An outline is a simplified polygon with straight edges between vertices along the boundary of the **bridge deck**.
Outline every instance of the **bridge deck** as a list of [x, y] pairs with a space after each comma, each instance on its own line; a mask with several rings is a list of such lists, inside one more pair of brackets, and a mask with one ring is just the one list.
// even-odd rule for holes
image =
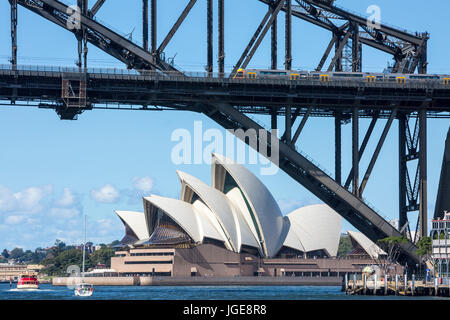
[[[186, 75], [153, 73], [139, 74], [129, 70], [100, 72], [101, 70], [85, 73], [78, 73], [76, 69], [52, 68], [41, 70], [14, 70], [10, 68], [0, 68], [0, 99], [4, 100], [57, 102], [61, 100], [61, 82], [63, 78], [84, 77], [87, 81], [87, 101], [94, 104], [103, 104], [156, 105], [185, 109], [189, 106], [208, 101], [221, 101], [235, 106], [246, 107], [249, 113], [269, 113], [272, 107], [281, 111], [286, 106], [311, 106], [321, 110], [314, 115], [332, 116], [335, 110], [349, 111], [356, 105], [361, 109], [361, 116], [369, 115], [375, 110], [389, 111], [396, 107], [401, 111], [412, 112], [427, 108], [429, 117], [450, 117], [450, 86], [436, 81], [410, 81], [405, 84], [380, 81], [372, 84], [362, 81], [335, 81], [323, 82], [309, 78], [297, 80], [269, 79], [236, 79], [207, 77], [200, 73]], [[388, 112], [380, 116], [389, 116]]]

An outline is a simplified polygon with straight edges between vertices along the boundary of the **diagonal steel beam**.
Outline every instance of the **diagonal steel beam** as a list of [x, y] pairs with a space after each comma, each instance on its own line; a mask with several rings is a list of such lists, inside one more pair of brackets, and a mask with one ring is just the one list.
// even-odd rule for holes
[[313, 109], [312, 107], [309, 107], [306, 112], [301, 121], [292, 139], [291, 144], [294, 145], [298, 139]]
[[97, 0], [97, 1], [92, 7], [89, 11], [89, 15], [90, 17], [94, 17], [105, 2], [107, 0]]
[[269, 20], [262, 31], [255, 43], [253, 47], [244, 61], [242, 65], [242, 68], [246, 68], [260, 44], [264, 38], [276, 17], [283, 6], [284, 4], [284, 0], [279, 0], [279, 2], [277, 6], [271, 15], [271, 16]]
[[260, 24], [249, 42], [247, 46], [240, 57], [238, 61], [234, 67], [231, 76], [233, 76], [237, 71], [241, 65], [251, 48], [254, 44], [257, 38], [270, 16], [272, 12], [270, 8], [263, 18]]
[[321, 59], [317, 68], [316, 67], [316, 71], [321, 71], [332, 49], [339, 37], [337, 34], [334, 34], [330, 42]]
[[395, 118], [397, 113], [397, 109], [394, 109], [391, 113], [391, 114], [386, 124], [379, 141], [375, 150], [364, 177], [359, 189], [359, 194], [362, 195], [372, 171], [376, 162], [381, 149], [384, 143], [393, 121]]
[[[367, 24], [367, 18], [354, 14], [332, 5], [327, 4], [326, 2], [319, 0], [303, 0], [310, 4], [318, 7], [329, 12], [336, 14], [346, 19], [359, 24]], [[423, 40], [420, 36], [409, 33], [405, 31], [388, 26], [384, 24], [380, 23], [379, 27], [376, 27], [379, 31], [407, 42], [415, 44], [419, 44]]]
[[159, 47], [157, 51], [161, 53], [162, 52], [163, 52], [166, 47], [183, 22], [190, 11], [197, 1], [198, 0], [190, 0], [189, 2], [167, 35]]
[[[372, 119], [371, 123], [370, 123], [366, 133], [359, 151], [359, 160], [361, 160], [370, 138], [379, 116], [380, 112], [378, 111], [374, 116]], [[353, 178], [353, 168], [352, 168], [349, 174], [345, 184], [344, 186], [347, 190], [348, 189]]]
[[[283, 0], [279, 0], [277, 7], [273, 10], [270, 6], [269, 8], [247, 46], [236, 64], [233, 69], [231, 76], [235, 74], [240, 67], [245, 68], [246, 66], [245, 61], [249, 62], [249, 56], [251, 60], [251, 58], [262, 40], [260, 36], [262, 31], [265, 30], [265, 33], [269, 29], [282, 6], [283, 6]], [[256, 47], [257, 48], [251, 51], [251, 49]], [[259, 40], [258, 44], [255, 43]]]
[[347, 32], [342, 41], [341, 41], [339, 46], [335, 53], [335, 55], [332, 60], [327, 70], [329, 72], [331, 72], [333, 69], [335, 65], [337, 60], [338, 60], [342, 53], [344, 48], [348, 41], [351, 35], [351, 32]]
[[[87, 36], [88, 41], [127, 64], [129, 68], [144, 69], [156, 69], [166, 71], [174, 71], [179, 72], [177, 69], [165, 62], [155, 58], [153, 55], [134, 43], [120, 35], [98, 22], [83, 14], [80, 14], [80, 23], [82, 28], [86, 28]], [[25, 0], [18, 0], [18, 4], [46, 18], [69, 31], [76, 34], [78, 30], [70, 28], [67, 22], [69, 18], [68, 12], [71, 10], [66, 4], [56, 0], [41, 0], [37, 1]]]
[[[332, 32], [336, 32], [336, 26], [329, 23], [316, 18], [312, 15], [293, 8], [292, 15], [296, 17]], [[381, 42], [375, 39], [366, 37], [360, 37], [359, 41], [364, 44], [387, 53], [392, 55], [396, 55], [398, 47], [392, 43], [385, 42]], [[394, 37], [396, 37], [387, 29], [383, 29], [382, 32]], [[258, 0], [261, 2], [266, 4], [270, 4], [272, 0]], [[414, 37], [418, 42], [420, 38], [414, 36], [408, 33], [406, 33], [410, 36]], [[284, 7], [281, 9], [286, 12], [288, 8]], [[400, 39], [400, 41], [405, 41], [407, 40]], [[348, 18], [343, 20], [349, 20]]]

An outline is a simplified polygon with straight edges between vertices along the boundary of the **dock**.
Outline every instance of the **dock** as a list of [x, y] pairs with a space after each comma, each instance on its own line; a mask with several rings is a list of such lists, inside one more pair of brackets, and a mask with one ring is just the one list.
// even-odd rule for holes
[[403, 276], [397, 275], [388, 278], [384, 277], [377, 278], [377, 276], [368, 278], [363, 276], [361, 280], [357, 280], [356, 277], [352, 278], [345, 274], [342, 290], [348, 295], [381, 295], [390, 296], [394, 295], [403, 296], [429, 296], [450, 297], [450, 281], [441, 281], [444, 279], [436, 278], [430, 281], [418, 280], [415, 279], [414, 275], [409, 279]]

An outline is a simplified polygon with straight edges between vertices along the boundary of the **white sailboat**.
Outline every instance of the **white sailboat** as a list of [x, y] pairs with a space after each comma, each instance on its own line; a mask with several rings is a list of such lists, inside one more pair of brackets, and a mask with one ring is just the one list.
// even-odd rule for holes
[[84, 218], [84, 234], [83, 255], [83, 263], [82, 268], [81, 283], [76, 286], [75, 291], [74, 291], [76, 296], [85, 297], [92, 296], [94, 289], [92, 284], [90, 284], [86, 283], [84, 278], [85, 272], [85, 255], [86, 247], [85, 249], [86, 243], [86, 215]]

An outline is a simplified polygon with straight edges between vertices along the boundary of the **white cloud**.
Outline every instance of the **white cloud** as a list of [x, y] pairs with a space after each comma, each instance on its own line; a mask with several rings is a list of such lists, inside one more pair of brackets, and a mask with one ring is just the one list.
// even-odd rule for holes
[[145, 192], [148, 192], [152, 190], [154, 183], [154, 182], [150, 177], [146, 177], [140, 178], [137, 177], [133, 178], [133, 187], [138, 190]]
[[41, 211], [43, 207], [41, 203], [42, 200], [53, 192], [53, 185], [43, 185], [45, 186], [30, 187], [22, 191], [15, 193], [3, 186], [0, 186], [0, 211], [5, 212], [10, 212], [12, 211], [24, 213], [35, 213]]
[[73, 205], [75, 201], [75, 196], [72, 191], [68, 188], [64, 188], [63, 194], [61, 198], [60, 199], [56, 201], [56, 205], [59, 206], [64, 207], [68, 207]]
[[95, 190], [95, 189], [91, 191], [91, 197], [96, 201], [102, 203], [113, 203], [117, 201], [120, 196], [119, 192], [115, 189], [115, 187], [109, 184], [106, 184], [106, 185], [99, 189]]
[[11, 225], [17, 224], [21, 223], [24, 219], [24, 216], [21, 216], [13, 215], [5, 218], [5, 223]]
[[13, 210], [16, 205], [16, 199], [13, 194], [13, 192], [7, 188], [1, 185], [0, 186], [0, 211], [6, 212], [9, 211]]

